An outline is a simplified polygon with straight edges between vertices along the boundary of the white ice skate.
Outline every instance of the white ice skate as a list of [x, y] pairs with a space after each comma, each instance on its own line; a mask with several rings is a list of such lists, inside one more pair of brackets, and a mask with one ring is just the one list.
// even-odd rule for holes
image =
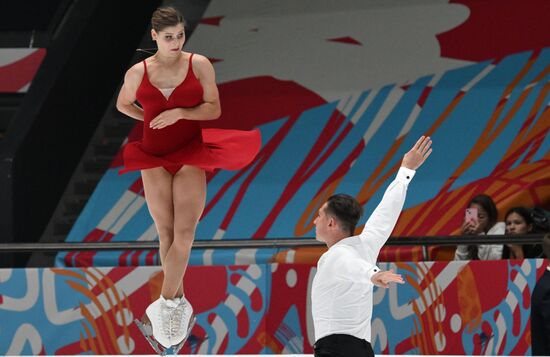
[[178, 302], [178, 304], [171, 316], [172, 333], [173, 353], [177, 354], [184, 345], [190, 335], [190, 333], [196, 322], [196, 318], [193, 313], [193, 309], [190, 302], [183, 297]]
[[[166, 355], [167, 349], [171, 347], [172, 345], [170, 337], [170, 316], [176, 304], [170, 303], [161, 296], [147, 307], [146, 312], [141, 321], [135, 320], [135, 322], [141, 332], [155, 351], [157, 353], [162, 356]], [[172, 308], [167, 305], [174, 305]]]

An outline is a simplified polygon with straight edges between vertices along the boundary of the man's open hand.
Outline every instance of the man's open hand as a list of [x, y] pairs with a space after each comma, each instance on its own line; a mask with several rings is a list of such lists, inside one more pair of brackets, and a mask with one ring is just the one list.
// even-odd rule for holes
[[414, 170], [418, 169], [424, 162], [428, 158], [432, 151], [431, 147], [432, 141], [429, 137], [422, 136], [416, 143], [410, 151], [405, 154], [401, 166]]
[[377, 273], [372, 276], [371, 280], [373, 284], [380, 287], [387, 288], [389, 287], [389, 283], [395, 282], [396, 283], [404, 284], [404, 280], [400, 274], [395, 274], [392, 269], [388, 271], [382, 271]]

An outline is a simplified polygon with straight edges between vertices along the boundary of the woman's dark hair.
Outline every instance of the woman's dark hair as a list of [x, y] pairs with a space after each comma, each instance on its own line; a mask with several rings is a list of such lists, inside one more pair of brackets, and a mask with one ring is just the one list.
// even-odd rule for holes
[[356, 226], [363, 212], [363, 208], [355, 198], [346, 194], [337, 194], [330, 197], [327, 202], [326, 213], [336, 219], [343, 230], [347, 232], [351, 235], [353, 235]]
[[176, 9], [172, 7], [158, 7], [153, 13], [151, 20], [151, 25], [153, 29], [157, 32], [161, 31], [168, 27], [175, 26], [182, 23], [185, 27], [185, 21], [181, 13]]
[[524, 220], [527, 225], [532, 225], [533, 223], [533, 218], [531, 214], [531, 210], [528, 209], [524, 207], [518, 206], [519, 207], [514, 207], [508, 210], [505, 216], [505, 221], [509, 215], [513, 213], [515, 213], [521, 216]]
[[489, 195], [481, 194], [476, 196], [469, 202], [468, 206], [474, 203], [480, 206], [487, 212], [488, 216], [488, 225], [486, 228], [485, 233], [497, 223], [498, 217], [498, 211], [496, 206], [494, 202]]

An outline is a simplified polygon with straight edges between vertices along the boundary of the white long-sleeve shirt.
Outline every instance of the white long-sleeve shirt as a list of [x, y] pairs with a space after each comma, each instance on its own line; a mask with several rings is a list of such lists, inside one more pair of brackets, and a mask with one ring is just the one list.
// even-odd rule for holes
[[393, 230], [404, 204], [408, 184], [414, 175], [416, 171], [401, 167], [396, 178], [388, 187], [381, 201], [368, 220], [361, 234], [343, 239], [332, 246], [320, 258], [317, 265], [317, 271], [312, 284], [312, 314], [316, 341], [323, 337], [333, 334], [348, 334], [370, 342], [371, 336], [372, 299], [373, 285], [371, 278], [378, 270], [375, 264], [380, 250], [387, 240]]

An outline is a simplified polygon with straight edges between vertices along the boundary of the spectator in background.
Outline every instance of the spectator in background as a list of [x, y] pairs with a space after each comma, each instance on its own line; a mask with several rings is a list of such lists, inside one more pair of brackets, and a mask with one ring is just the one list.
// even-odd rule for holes
[[[524, 235], [534, 233], [534, 228], [533, 224], [532, 211], [524, 207], [513, 207], [505, 214], [505, 234], [510, 235]], [[513, 259], [536, 258], [541, 257], [542, 253], [542, 247], [539, 245], [527, 244], [529, 245], [506, 245], [503, 250], [503, 259]]]
[[[469, 202], [467, 212], [461, 228], [462, 235], [503, 235], [505, 232], [505, 226], [504, 222], [497, 222], [498, 216], [498, 210], [493, 200], [487, 195], [481, 194], [476, 196]], [[458, 245], [455, 254], [455, 260], [496, 260], [502, 258], [503, 244], [496, 244], [494, 245]]]
[[[536, 284], [531, 297], [531, 329], [532, 351], [532, 355], [550, 356], [550, 266], [547, 267], [543, 274]], [[550, 258], [550, 234], [546, 234], [542, 243], [544, 254], [547, 258]]]

